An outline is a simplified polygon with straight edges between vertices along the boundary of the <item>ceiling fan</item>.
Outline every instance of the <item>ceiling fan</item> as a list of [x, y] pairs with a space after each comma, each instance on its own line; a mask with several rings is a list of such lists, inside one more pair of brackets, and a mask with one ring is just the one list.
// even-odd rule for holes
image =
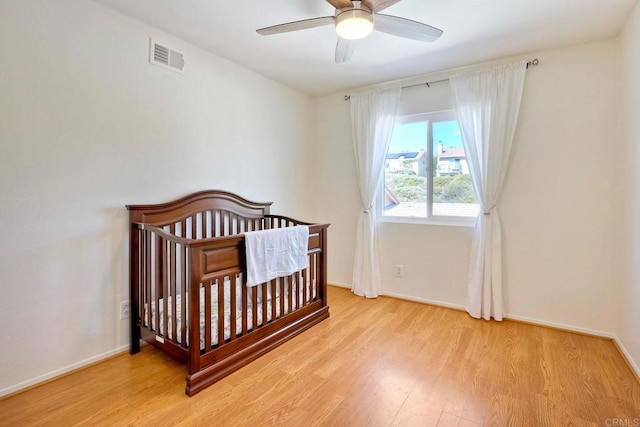
[[263, 35], [270, 35], [307, 29], [331, 24], [335, 25], [338, 38], [335, 55], [335, 63], [342, 63], [348, 61], [352, 56], [355, 46], [355, 40], [366, 37], [374, 30], [401, 37], [421, 41], [432, 42], [438, 39], [444, 32], [440, 29], [418, 22], [395, 16], [378, 13], [401, 0], [325, 0], [335, 8], [335, 16], [327, 16], [291, 22], [258, 29], [257, 33]]

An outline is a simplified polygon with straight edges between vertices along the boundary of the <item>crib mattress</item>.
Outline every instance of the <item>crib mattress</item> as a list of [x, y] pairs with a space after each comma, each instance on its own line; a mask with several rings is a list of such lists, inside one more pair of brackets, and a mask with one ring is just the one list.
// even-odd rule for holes
[[[272, 320], [271, 304], [275, 303], [276, 318], [280, 317], [281, 313], [280, 294], [284, 284], [284, 315], [297, 309], [299, 299], [295, 277], [293, 276], [291, 286], [287, 286], [289, 277], [277, 279], [276, 294], [274, 299], [271, 294], [271, 286], [267, 286], [267, 322]], [[181, 344], [181, 295], [177, 294], [176, 299], [177, 337], [173, 337], [173, 311], [172, 296], [168, 297], [167, 329], [164, 328], [164, 302], [162, 297], [159, 301], [159, 329], [156, 329], [156, 304], [151, 304], [152, 329], [159, 335]], [[248, 297], [247, 330], [252, 330], [254, 326], [253, 317], [253, 303], [252, 292], [258, 292], [257, 317], [256, 327], [263, 324], [262, 302], [263, 298], [261, 286], [248, 288]], [[212, 286], [211, 293], [211, 345], [215, 347], [218, 343], [218, 322], [219, 318], [218, 307], [218, 284]], [[230, 291], [231, 284], [229, 279], [224, 280], [224, 340], [231, 338], [231, 317], [232, 313]], [[236, 335], [240, 335], [245, 332], [242, 328], [242, 280], [236, 280], [236, 299], [234, 313], [236, 320]], [[205, 290], [201, 286], [200, 293], [200, 350], [205, 349], [205, 310], [204, 306]], [[308, 282], [304, 293], [307, 303], [316, 297], [315, 288]], [[289, 287], [293, 290], [291, 307], [288, 306]], [[148, 328], [148, 318], [144, 315], [144, 325]], [[190, 315], [187, 311], [187, 323]], [[145, 312], [147, 309], [147, 304], [145, 304]]]

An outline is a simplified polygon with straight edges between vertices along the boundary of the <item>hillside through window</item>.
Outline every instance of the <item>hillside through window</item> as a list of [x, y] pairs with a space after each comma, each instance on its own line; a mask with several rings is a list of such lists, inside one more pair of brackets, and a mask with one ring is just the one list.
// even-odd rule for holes
[[454, 217], [471, 218], [476, 217], [479, 210], [479, 204], [474, 190], [455, 112], [448, 111], [400, 117], [396, 122], [385, 162], [383, 216], [421, 218]]

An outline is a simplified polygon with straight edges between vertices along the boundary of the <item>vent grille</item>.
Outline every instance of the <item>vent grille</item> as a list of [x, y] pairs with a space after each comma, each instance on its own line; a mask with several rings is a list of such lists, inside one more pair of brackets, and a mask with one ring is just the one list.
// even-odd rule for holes
[[171, 49], [163, 43], [150, 39], [150, 63], [156, 65], [176, 71], [180, 72], [184, 72], [184, 55], [181, 53]]
[[156, 44], [154, 44], [154, 50], [153, 55], [154, 61], [159, 62], [165, 65], [169, 65], [169, 54], [170, 50], [167, 48], [163, 46]]

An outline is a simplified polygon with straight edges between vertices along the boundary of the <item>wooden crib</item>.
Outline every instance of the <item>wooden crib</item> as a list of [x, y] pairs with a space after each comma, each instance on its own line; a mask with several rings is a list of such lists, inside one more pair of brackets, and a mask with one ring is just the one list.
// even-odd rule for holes
[[[286, 217], [268, 214], [271, 203], [255, 203], [226, 191], [210, 190], [192, 194], [172, 202], [154, 205], [129, 205], [130, 219], [130, 257], [131, 355], [139, 352], [141, 339], [187, 363], [186, 394], [191, 396], [329, 316], [326, 285], [326, 264], [327, 224], [309, 224]], [[244, 251], [244, 232], [295, 226], [309, 225], [309, 267], [297, 273], [252, 287], [246, 287], [246, 267]]]

